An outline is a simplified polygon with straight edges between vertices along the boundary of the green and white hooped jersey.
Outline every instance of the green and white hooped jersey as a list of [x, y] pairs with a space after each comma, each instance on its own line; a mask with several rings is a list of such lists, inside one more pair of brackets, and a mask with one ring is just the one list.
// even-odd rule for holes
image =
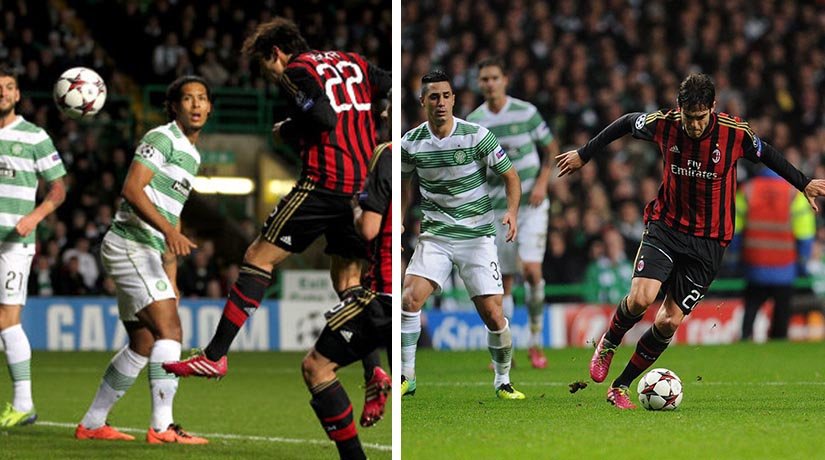
[[[498, 139], [517, 171], [522, 185], [521, 207], [528, 205], [529, 197], [541, 167], [541, 160], [536, 144], [543, 146], [550, 144], [555, 138], [535, 106], [528, 102], [508, 96], [505, 104], [498, 113], [491, 112], [486, 102], [467, 116], [467, 120], [482, 125], [491, 131]], [[488, 182], [491, 188], [490, 195], [493, 201], [493, 207], [496, 212], [505, 212], [507, 205], [503, 180], [488, 173]]]
[[402, 177], [409, 178], [414, 171], [418, 174], [421, 197], [421, 208], [423, 212], [422, 234], [460, 239], [468, 239], [495, 234], [494, 217], [487, 179], [488, 168], [499, 174], [503, 174], [513, 166], [493, 133], [481, 126], [454, 117], [453, 132], [441, 139], [434, 136], [426, 122], [406, 133], [401, 142]]
[[36, 206], [36, 195], [39, 177], [48, 182], [53, 181], [66, 175], [65, 167], [48, 134], [41, 128], [27, 121], [20, 115], [14, 121], [0, 130], [0, 244], [14, 244], [34, 252], [35, 232], [31, 232], [27, 237], [20, 237], [14, 229], [20, 219], [34, 210]]
[[[183, 206], [188, 198], [201, 161], [199, 153], [174, 121], [149, 131], [142, 139], [136, 150], [133, 162], [137, 161], [150, 168], [154, 174], [149, 184], [143, 189], [157, 211], [173, 225], [177, 225]], [[164, 235], [138, 216], [131, 204], [124, 200], [115, 216], [111, 231], [119, 236], [164, 253], [166, 248]]]

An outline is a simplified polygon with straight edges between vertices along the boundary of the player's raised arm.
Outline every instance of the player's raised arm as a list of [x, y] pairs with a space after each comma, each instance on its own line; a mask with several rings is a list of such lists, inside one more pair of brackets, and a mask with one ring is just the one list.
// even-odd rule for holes
[[825, 180], [821, 179], [810, 179], [784, 158], [782, 154], [771, 145], [763, 141], [755, 135], [745, 136], [748, 143], [746, 151], [746, 156], [753, 158], [753, 154], [764, 164], [779, 175], [796, 188], [804, 193], [814, 211], [818, 211], [818, 206], [816, 205], [815, 198], [821, 196], [825, 196]]
[[559, 177], [575, 172], [591, 159], [593, 155], [601, 151], [609, 144], [622, 136], [633, 132], [634, 123], [638, 123], [637, 128], [641, 130], [646, 126], [646, 114], [637, 112], [626, 114], [615, 120], [584, 146], [576, 150], [566, 152], [556, 156], [559, 169]]

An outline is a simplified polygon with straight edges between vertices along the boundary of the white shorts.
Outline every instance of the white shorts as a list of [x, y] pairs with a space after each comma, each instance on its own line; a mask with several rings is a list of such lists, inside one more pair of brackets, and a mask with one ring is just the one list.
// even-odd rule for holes
[[34, 255], [31, 250], [24, 249], [13, 246], [10, 248], [5, 245], [0, 246], [0, 304], [5, 305], [25, 305], [27, 298], [27, 294], [28, 280]]
[[545, 199], [538, 207], [526, 206], [519, 207], [518, 224], [518, 233], [515, 242], [506, 242], [508, 226], [502, 224], [503, 212], [496, 215], [496, 243], [502, 274], [517, 274], [517, 256], [523, 262], [534, 262], [541, 263], [544, 259], [549, 219], [549, 200]]
[[101, 247], [101, 257], [105, 270], [115, 283], [117, 295], [120, 320], [125, 321], [138, 321], [136, 313], [145, 307], [157, 301], [176, 298], [172, 284], [163, 268], [161, 254], [156, 250], [123, 238], [109, 231], [104, 238]]
[[422, 236], [418, 240], [409, 265], [405, 274], [420, 276], [436, 283], [440, 292], [454, 265], [457, 267], [459, 275], [463, 281], [471, 298], [476, 296], [483, 295], [503, 294], [501, 275], [493, 237], [491, 236], [462, 240]]

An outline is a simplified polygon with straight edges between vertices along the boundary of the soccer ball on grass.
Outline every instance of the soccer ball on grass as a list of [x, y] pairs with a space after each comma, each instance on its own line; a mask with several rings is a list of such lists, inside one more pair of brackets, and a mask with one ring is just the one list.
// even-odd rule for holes
[[638, 384], [637, 391], [639, 400], [642, 406], [649, 410], [672, 410], [677, 408], [683, 399], [682, 383], [678, 376], [670, 370], [662, 368], [657, 368], [650, 371], [642, 377]]
[[100, 111], [105, 102], [107, 93], [106, 86], [102, 78], [93, 70], [83, 67], [76, 67], [65, 71], [58, 79], [53, 88], [53, 98], [60, 111], [72, 119], [90, 118]]

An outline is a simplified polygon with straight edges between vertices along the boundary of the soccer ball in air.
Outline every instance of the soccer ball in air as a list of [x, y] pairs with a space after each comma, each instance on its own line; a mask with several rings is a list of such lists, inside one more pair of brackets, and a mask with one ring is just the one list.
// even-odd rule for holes
[[93, 70], [83, 67], [76, 67], [63, 72], [55, 84], [53, 90], [53, 98], [60, 111], [73, 119], [89, 118], [95, 115], [104, 105], [107, 93], [106, 85], [101, 77]]
[[657, 368], [650, 371], [642, 377], [638, 384], [637, 391], [639, 400], [642, 406], [649, 410], [672, 410], [677, 408], [683, 399], [682, 383], [678, 376], [670, 370], [662, 368]]

